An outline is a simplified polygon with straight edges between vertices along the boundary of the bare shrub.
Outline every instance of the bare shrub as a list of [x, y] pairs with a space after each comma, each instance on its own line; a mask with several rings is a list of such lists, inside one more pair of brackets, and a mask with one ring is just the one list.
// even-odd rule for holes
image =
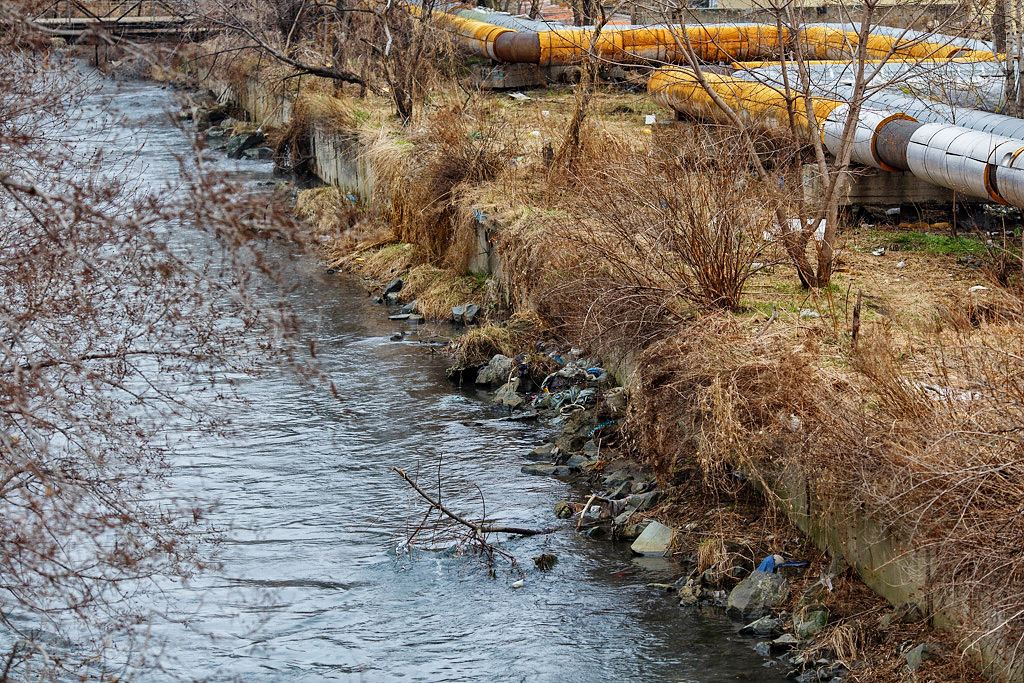
[[166, 580], [187, 577], [205, 564], [200, 545], [210, 531], [192, 500], [174, 498], [166, 487], [175, 439], [190, 433], [221, 434], [228, 428], [227, 407], [243, 404], [232, 381], [257, 373], [276, 360], [296, 361], [296, 348], [287, 342], [294, 325], [286, 310], [263, 303], [254, 295], [272, 269], [262, 253], [257, 233], [294, 236], [294, 225], [279, 202], [260, 201], [260, 207], [229, 179], [206, 172], [201, 158], [183, 165], [179, 184], [170, 188], [150, 187], [140, 180], [131, 150], [105, 140], [111, 131], [121, 133], [111, 113], [91, 98], [90, 78], [71, 61], [24, 50], [29, 30], [19, 1], [0, 4], [0, 25], [11, 28], [0, 36], [0, 539], [0, 642], [4, 648], [3, 679], [123, 678], [155, 654], [140, 637], [150, 615], [139, 597]]
[[[582, 204], [582, 219], [565, 238], [579, 242], [586, 259], [621, 281], [662, 291], [666, 297], [697, 308], [739, 310], [744, 286], [753, 271], [752, 264], [764, 260], [769, 246], [763, 235], [773, 229], [774, 215], [781, 200], [774, 191], [740, 168], [708, 173], [708, 165], [721, 159], [689, 158], [684, 164], [681, 153], [660, 156], [637, 156], [596, 175], [588, 185], [588, 199]], [[718, 151], [722, 157], [729, 157], [727, 149]]]

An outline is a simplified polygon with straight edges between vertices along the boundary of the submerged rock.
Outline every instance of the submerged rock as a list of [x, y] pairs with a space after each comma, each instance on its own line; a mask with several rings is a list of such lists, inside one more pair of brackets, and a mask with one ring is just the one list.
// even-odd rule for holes
[[739, 634], [744, 635], [769, 636], [774, 636], [782, 632], [782, 628], [779, 620], [771, 617], [761, 617], [740, 629]]
[[567, 476], [572, 473], [569, 467], [547, 464], [531, 464], [522, 466], [521, 473], [538, 476]]
[[543, 553], [539, 556], [533, 558], [534, 561], [537, 568], [542, 571], [546, 571], [551, 569], [557, 561], [557, 556], [549, 553]]
[[272, 160], [274, 157], [274, 151], [268, 147], [256, 147], [245, 151], [243, 155], [246, 159], [264, 161]]
[[729, 595], [727, 603], [727, 612], [730, 617], [737, 619], [752, 619], [768, 614], [771, 608], [784, 602], [789, 597], [789, 583], [782, 575], [761, 571], [754, 571], [734, 588]]

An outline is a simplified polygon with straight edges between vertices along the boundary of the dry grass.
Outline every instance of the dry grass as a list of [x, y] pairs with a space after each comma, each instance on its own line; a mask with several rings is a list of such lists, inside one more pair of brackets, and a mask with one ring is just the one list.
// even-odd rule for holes
[[502, 325], [491, 325], [469, 329], [454, 340], [451, 348], [455, 367], [464, 368], [485, 364], [496, 354], [502, 354], [513, 358], [524, 349], [532, 347], [532, 342], [539, 337], [543, 329], [541, 322], [536, 316], [529, 313], [517, 313]]

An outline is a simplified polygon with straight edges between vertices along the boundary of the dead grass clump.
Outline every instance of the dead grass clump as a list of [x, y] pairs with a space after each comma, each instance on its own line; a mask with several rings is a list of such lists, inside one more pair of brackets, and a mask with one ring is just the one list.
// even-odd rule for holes
[[293, 102], [291, 115], [286, 126], [275, 134], [274, 149], [275, 165], [292, 173], [305, 174], [310, 173], [313, 153], [310, 143], [312, 131], [317, 128], [334, 132], [357, 135], [358, 121], [349, 102], [325, 93], [315, 92], [300, 92]]
[[568, 220], [549, 221], [554, 240], [547, 241], [552, 250], [568, 253], [558, 260], [568, 264], [564, 279], [552, 275], [540, 301], [543, 315], [584, 338], [600, 338], [607, 344], [644, 345], [670, 331], [678, 322], [708, 310], [737, 310], [756, 263], [772, 261], [774, 247], [763, 236], [770, 231], [782, 199], [776, 187], [767, 187], [750, 174], [735, 170], [728, 174], [706, 172], [712, 153], [722, 154], [729, 141], [720, 139], [717, 149], [703, 147], [701, 138], [683, 146], [688, 156], [654, 153], [630, 154], [592, 171], [585, 191], [574, 197]]
[[532, 348], [532, 342], [543, 328], [540, 319], [534, 314], [528, 312], [515, 314], [502, 325], [491, 325], [470, 329], [454, 340], [450, 348], [453, 358], [453, 366], [457, 368], [466, 368], [485, 364], [495, 355], [500, 353], [512, 358], [525, 350]]
[[[369, 150], [378, 186], [385, 191], [377, 193], [389, 199], [381, 210], [399, 239], [421, 246], [432, 262], [463, 273], [468, 264], [468, 256], [475, 245], [475, 232], [457, 229], [467, 220], [467, 211], [458, 209], [462, 193], [469, 187], [491, 181], [507, 166], [518, 150], [516, 142], [494, 129], [472, 129], [456, 109], [447, 109], [432, 117], [421, 133], [406, 142], [385, 138], [378, 139]], [[472, 244], [467, 248], [467, 239], [472, 239]]]
[[958, 333], [966, 333], [985, 324], [994, 324], [1010, 322], [1024, 323], [1024, 299], [1010, 291], [1000, 290], [985, 290], [974, 293], [969, 293], [965, 296], [952, 296], [950, 303], [943, 303], [936, 306], [940, 324], [945, 324]]
[[[298, 195], [295, 208], [297, 214], [310, 223], [315, 237], [324, 238], [341, 239], [354, 227], [363, 221], [363, 213], [358, 203], [349, 198], [349, 193], [337, 187], [325, 186], [301, 191]], [[334, 248], [340, 250], [342, 246], [336, 244]]]
[[949, 340], [938, 336], [916, 350], [896, 350], [883, 337], [858, 349], [854, 365], [866, 380], [863, 390], [869, 409], [832, 418], [829, 437], [839, 459], [835, 466], [846, 470], [847, 494], [887, 521], [893, 531], [914, 541], [908, 552], [926, 553], [931, 563], [933, 608], [962, 617], [962, 633], [968, 648], [984, 636], [1002, 658], [1003, 672], [1024, 672], [1024, 585], [1020, 581], [1024, 564], [1024, 384], [1024, 325], [1002, 324], [985, 334], [985, 329]]
[[395, 243], [371, 247], [354, 253], [332, 265], [343, 267], [351, 267], [363, 275], [383, 282], [389, 281], [406, 273], [415, 266], [424, 263], [425, 257], [416, 245], [405, 243]]
[[714, 485], [735, 489], [737, 478], [729, 476], [736, 469], [753, 478], [790, 452], [798, 453], [813, 435], [807, 428], [817, 410], [815, 373], [810, 364], [816, 350], [812, 347], [793, 347], [781, 337], [752, 339], [731, 316], [712, 316], [680, 328], [676, 334], [652, 345], [636, 359], [643, 371], [635, 391], [645, 399], [631, 406], [627, 430], [637, 452], [661, 454], [652, 464], [666, 480], [682, 482], [695, 475]]
[[450, 270], [442, 269], [429, 264], [422, 264], [411, 269], [407, 276], [401, 293], [404, 300], [417, 299], [417, 312], [431, 320], [451, 320], [452, 307], [473, 302], [481, 302], [484, 295], [482, 283], [476, 278], [461, 276]]

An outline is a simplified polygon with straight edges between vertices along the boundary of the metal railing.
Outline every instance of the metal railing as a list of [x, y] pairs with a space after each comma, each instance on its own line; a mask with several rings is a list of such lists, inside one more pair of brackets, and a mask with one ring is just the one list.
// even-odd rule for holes
[[158, 18], [175, 17], [184, 17], [179, 7], [175, 7], [176, 3], [163, 0], [56, 0], [37, 15], [37, 19], [65, 20], [70, 23], [76, 20], [91, 20], [106, 24], [116, 24], [128, 19], [134, 20], [149, 19], [154, 21]]

